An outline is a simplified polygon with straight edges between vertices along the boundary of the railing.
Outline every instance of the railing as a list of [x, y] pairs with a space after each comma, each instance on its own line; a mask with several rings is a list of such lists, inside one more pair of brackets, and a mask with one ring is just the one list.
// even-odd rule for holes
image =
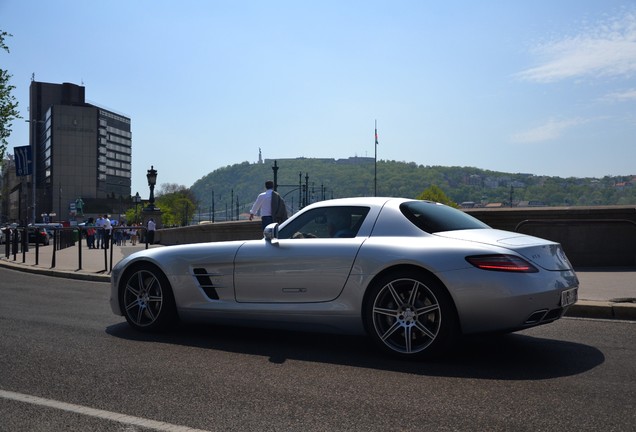
[[[113, 265], [113, 246], [117, 240], [115, 235], [110, 234], [127, 231], [133, 229], [142, 234], [140, 244], [144, 243], [147, 250], [149, 245], [145, 227], [113, 227], [109, 233], [102, 227], [62, 227], [48, 228], [53, 234], [52, 244], [51, 269], [56, 267], [57, 251], [77, 245], [77, 270], [82, 270], [82, 242], [86, 241], [86, 247], [94, 245], [87, 231], [93, 229], [97, 235], [93, 241], [101, 240], [99, 246], [104, 252], [104, 268], [101, 272], [111, 272]], [[39, 229], [35, 227], [17, 227], [3, 229], [5, 241], [5, 256], [8, 260], [13, 254], [13, 261], [17, 261], [18, 254], [22, 254], [22, 263], [26, 263], [26, 254], [29, 250], [29, 233], [33, 232], [35, 265], [39, 265], [40, 254], [38, 236]]]
[[553, 225], [570, 226], [574, 225], [597, 224], [624, 224], [636, 226], [636, 222], [625, 219], [528, 219], [520, 222], [515, 226], [515, 231], [518, 232], [520, 228], [526, 225]]

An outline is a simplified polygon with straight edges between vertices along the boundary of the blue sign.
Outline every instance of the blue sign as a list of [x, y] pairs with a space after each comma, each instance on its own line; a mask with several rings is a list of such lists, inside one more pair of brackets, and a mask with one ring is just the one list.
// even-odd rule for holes
[[22, 146], [20, 147], [14, 147], [16, 174], [18, 177], [32, 175], [32, 170], [33, 164], [31, 148], [30, 146]]

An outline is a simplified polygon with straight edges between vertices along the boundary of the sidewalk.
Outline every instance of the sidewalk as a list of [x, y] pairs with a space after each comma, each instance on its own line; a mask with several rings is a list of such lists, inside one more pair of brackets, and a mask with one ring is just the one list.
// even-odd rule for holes
[[581, 317], [611, 319], [636, 320], [636, 267], [628, 268], [601, 268], [595, 269], [589, 268], [576, 270], [580, 283], [577, 303], [568, 310], [567, 315]]
[[[6, 259], [4, 244], [0, 246], [0, 265], [25, 271], [54, 276], [58, 276], [91, 281], [110, 282], [110, 269], [118, 262], [125, 257], [135, 252], [146, 249], [145, 242], [132, 247], [128, 241], [126, 246], [112, 246], [112, 267], [111, 263], [111, 249], [88, 249], [83, 242], [81, 249], [81, 269], [80, 265], [80, 252], [77, 245], [60, 250], [55, 252], [55, 264], [53, 268], [53, 246], [39, 246], [37, 263], [34, 243], [29, 245], [29, 250], [23, 255], [20, 251], [15, 257], [11, 255]], [[160, 247], [160, 245], [150, 245], [149, 247]]]
[[[636, 267], [628, 268], [577, 269], [577, 273], [580, 283], [577, 303], [568, 309], [567, 316], [609, 319], [636, 320]], [[35, 263], [35, 246], [31, 244], [23, 259], [22, 253], [17, 253], [15, 262], [12, 255], [6, 259], [4, 245], [0, 245], [0, 265], [24, 271], [54, 276], [93, 281], [110, 282], [111, 251], [101, 249], [88, 249], [83, 245], [81, 251], [82, 263], [79, 269], [79, 253], [77, 245], [56, 252], [56, 265], [52, 269], [53, 246], [40, 246], [38, 264]], [[123, 258], [137, 251], [145, 249], [145, 244], [131, 246], [129, 241], [127, 246], [113, 246], [112, 261], [113, 266]], [[160, 245], [151, 245], [150, 247], [163, 247]]]

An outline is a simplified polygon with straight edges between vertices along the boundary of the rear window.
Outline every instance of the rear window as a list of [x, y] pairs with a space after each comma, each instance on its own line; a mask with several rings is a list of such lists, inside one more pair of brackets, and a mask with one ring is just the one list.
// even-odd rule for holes
[[479, 229], [490, 228], [489, 226], [475, 218], [459, 210], [443, 205], [428, 201], [410, 201], [401, 204], [400, 210], [409, 221], [425, 232], [430, 233], [470, 229]]

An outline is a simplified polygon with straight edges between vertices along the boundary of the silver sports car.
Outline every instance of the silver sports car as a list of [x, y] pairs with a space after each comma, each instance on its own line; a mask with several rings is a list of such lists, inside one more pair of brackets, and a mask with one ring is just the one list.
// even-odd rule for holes
[[521, 234], [493, 229], [461, 211], [433, 202], [396, 198], [350, 198], [319, 202], [307, 207], [282, 224], [270, 224], [264, 231], [264, 239], [184, 245], [154, 248], [133, 254], [119, 262], [112, 271], [110, 305], [115, 314], [124, 316], [132, 327], [147, 331], [165, 329], [178, 319], [248, 326], [266, 326], [367, 335], [382, 349], [402, 357], [426, 357], [447, 350], [460, 334], [513, 331], [557, 320], [577, 299], [578, 279], [560, 245], [554, 242]]

